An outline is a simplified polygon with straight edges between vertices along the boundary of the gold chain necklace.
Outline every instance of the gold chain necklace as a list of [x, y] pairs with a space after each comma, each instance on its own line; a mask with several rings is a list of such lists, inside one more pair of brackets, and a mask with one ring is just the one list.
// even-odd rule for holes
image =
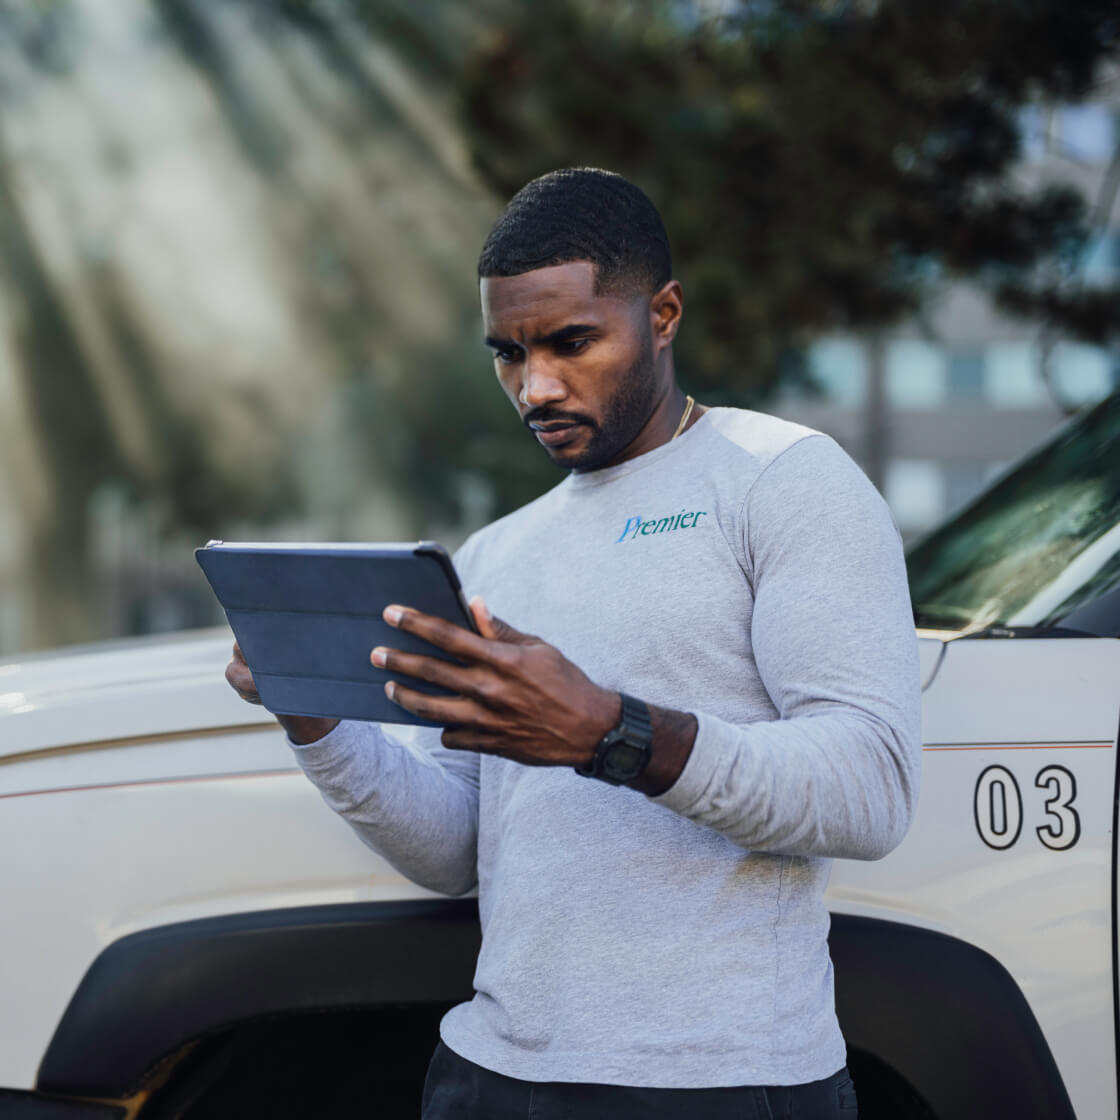
[[695, 403], [694, 398], [689, 394], [686, 399], [686, 405], [683, 414], [675, 432], [671, 438], [671, 441], [676, 439], [683, 431], [689, 419]]

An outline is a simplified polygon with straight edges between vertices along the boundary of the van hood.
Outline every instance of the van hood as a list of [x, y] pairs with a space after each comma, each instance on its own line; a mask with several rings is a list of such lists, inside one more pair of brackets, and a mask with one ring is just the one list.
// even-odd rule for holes
[[232, 647], [232, 635], [225, 627], [156, 637], [147, 637], [34, 654], [0, 666], [0, 759], [79, 744], [102, 743], [209, 728], [250, 726], [273, 722], [266, 710], [245, 703], [230, 688], [223, 677]]

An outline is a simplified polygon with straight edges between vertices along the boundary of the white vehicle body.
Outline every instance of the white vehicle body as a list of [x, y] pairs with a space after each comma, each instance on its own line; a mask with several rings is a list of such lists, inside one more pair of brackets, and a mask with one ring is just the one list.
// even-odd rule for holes
[[[298, 771], [283, 734], [268, 713], [240, 702], [222, 679], [232, 637], [218, 631], [36, 658], [0, 668], [0, 1120], [46, 1116], [161, 1116], [158, 1088], [197, 1040], [269, 1016], [372, 1005], [389, 1025], [401, 1004], [450, 1002], [468, 994], [475, 940], [472, 900], [449, 900], [413, 885], [361, 844]], [[861, 1106], [861, 1115], [963, 1120], [970, 1116], [1113, 1118], [1117, 1113], [1117, 735], [1120, 722], [1120, 636], [1059, 627], [1035, 631], [1027, 617], [1018, 626], [919, 630], [923, 681], [923, 788], [914, 827], [898, 849], [879, 863], [836, 862], [830, 891], [838, 1007], [850, 1047], [903, 1091], [905, 1106]], [[1116, 563], [1116, 533], [1104, 533], [1094, 565]]]
[[1100, 638], [970, 639], [924, 632], [920, 637], [927, 682], [923, 695], [923, 787], [915, 822], [901, 846], [879, 863], [836, 862], [830, 889], [831, 910], [917, 925], [978, 946], [1006, 968], [1027, 1000], [1053, 1056], [1078, 1118], [1100, 1120], [1116, 1116], [1115, 948], [1115, 814], [1118, 725], [1120, 721], [1120, 640]]

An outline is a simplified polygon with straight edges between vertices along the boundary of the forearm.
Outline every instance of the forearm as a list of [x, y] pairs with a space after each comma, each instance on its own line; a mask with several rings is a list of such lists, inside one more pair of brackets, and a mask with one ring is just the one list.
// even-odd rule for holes
[[904, 836], [916, 803], [917, 775], [914, 765], [917, 727], [903, 719], [895, 725], [852, 708], [792, 719], [765, 721], [738, 726], [701, 714], [695, 743], [680, 778], [656, 801], [716, 831], [746, 849], [793, 855], [877, 859], [889, 852]]
[[[394, 867], [420, 885], [449, 894], [460, 894], [470, 889], [477, 879], [478, 769], [476, 756], [453, 755], [430, 743], [428, 747], [402, 743], [386, 735], [380, 725], [345, 721], [324, 737], [305, 746], [293, 745], [297, 761], [331, 808], [346, 820], [365, 844], [388, 860]], [[438, 740], [438, 731], [424, 731]]]
[[705, 716], [702, 721], [690, 713], [651, 706], [652, 744], [649, 766], [630, 786], [748, 849], [805, 856], [877, 859], [891, 850], [905, 835], [917, 796], [912, 769], [914, 727], [899, 735], [889, 724], [853, 709], [788, 720], [776, 720], [737, 726]]

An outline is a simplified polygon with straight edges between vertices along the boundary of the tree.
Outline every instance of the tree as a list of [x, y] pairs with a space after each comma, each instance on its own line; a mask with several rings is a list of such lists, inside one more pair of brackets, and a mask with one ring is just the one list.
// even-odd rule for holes
[[689, 299], [689, 328], [679, 340], [686, 381], [708, 401], [757, 399], [784, 376], [801, 372], [798, 355], [808, 337], [829, 330], [873, 330], [917, 312], [947, 278], [967, 278], [989, 292], [1000, 307], [1085, 339], [1104, 342], [1120, 331], [1120, 289], [1091, 290], [1070, 282], [1092, 234], [1092, 215], [1079, 191], [1059, 185], [1027, 185], [1009, 174], [1019, 158], [1021, 108], [1030, 103], [1084, 98], [1102, 66], [1120, 55], [1120, 14], [1112, 0], [950, 0], [934, 6], [906, 0], [742, 2], [713, 16], [709, 4], [653, 1], [591, 5], [580, 0], [542, 0], [518, 9], [470, 58], [459, 78], [462, 112], [478, 170], [504, 196], [554, 166], [593, 164], [621, 171], [645, 187], [664, 214]]
[[[380, 24], [364, 27], [337, 3], [156, 1], [120, 16], [108, 5], [0, 3], [0, 543], [0, 652], [97, 638], [109, 627], [143, 627], [162, 589], [172, 587], [186, 610], [210, 605], [187, 546], [213, 537], [295, 531], [324, 537], [407, 538], [458, 526], [473, 499], [475, 524], [491, 512], [452, 472], [457, 460], [483, 470], [494, 457], [483, 435], [506, 410], [481, 345], [473, 262], [497, 207], [461, 158], [440, 90], [421, 78], [423, 59], [405, 68]], [[513, 491], [525, 478], [506, 468]]]

